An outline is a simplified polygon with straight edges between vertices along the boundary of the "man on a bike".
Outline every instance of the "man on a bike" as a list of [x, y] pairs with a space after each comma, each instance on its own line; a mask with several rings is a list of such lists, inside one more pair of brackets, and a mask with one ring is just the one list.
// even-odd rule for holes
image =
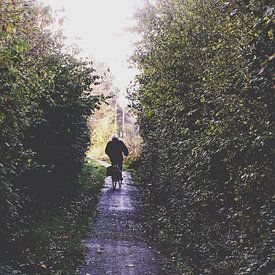
[[[113, 133], [112, 140], [107, 143], [105, 150], [105, 152], [109, 157], [112, 165], [118, 165], [120, 169], [121, 173], [122, 173], [122, 171], [123, 155], [128, 157], [129, 152], [127, 147], [126, 146], [123, 141], [119, 140], [117, 135]], [[122, 174], [121, 175], [121, 180], [122, 178]]]

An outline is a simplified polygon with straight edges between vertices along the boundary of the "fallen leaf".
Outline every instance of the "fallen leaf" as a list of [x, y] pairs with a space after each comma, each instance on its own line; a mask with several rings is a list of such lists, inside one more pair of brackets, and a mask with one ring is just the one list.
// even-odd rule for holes
[[40, 266], [45, 269], [47, 269], [47, 266], [45, 264], [41, 264]]

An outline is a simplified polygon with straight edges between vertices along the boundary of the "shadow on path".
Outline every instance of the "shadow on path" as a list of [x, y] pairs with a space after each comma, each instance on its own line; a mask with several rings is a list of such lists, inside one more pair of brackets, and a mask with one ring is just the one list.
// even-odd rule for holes
[[133, 182], [128, 172], [123, 172], [123, 184], [121, 189], [112, 189], [111, 177], [107, 178], [101, 192], [99, 202], [97, 208], [97, 213], [90, 236], [83, 243], [86, 248], [85, 264], [77, 270], [77, 274], [91, 275], [116, 274], [178, 274], [169, 262], [167, 258], [152, 245], [150, 240], [145, 235], [139, 216], [141, 207], [137, 199], [138, 191]]

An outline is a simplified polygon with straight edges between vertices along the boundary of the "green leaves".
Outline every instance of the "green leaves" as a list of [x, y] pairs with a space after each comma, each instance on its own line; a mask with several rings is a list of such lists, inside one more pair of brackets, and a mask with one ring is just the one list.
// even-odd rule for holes
[[54, 200], [73, 192], [78, 174], [81, 170], [85, 152], [89, 144], [89, 133], [87, 125], [87, 119], [94, 109], [98, 107], [99, 98], [90, 96], [91, 86], [96, 80], [95, 74], [90, 62], [82, 61], [67, 53], [60, 45], [60, 38], [46, 30], [45, 26], [51, 22], [52, 18], [50, 7], [41, 8], [32, 1], [0, 1], [0, 20], [1, 24], [0, 33], [0, 149], [1, 153], [0, 168], [0, 198], [1, 202], [0, 211], [1, 226], [0, 231], [0, 257], [7, 254], [5, 250], [9, 248], [15, 238], [19, 227], [23, 224], [28, 222], [28, 215], [25, 211], [44, 203], [48, 200]]
[[[274, 135], [267, 137], [274, 127], [274, 91], [272, 94], [272, 75], [274, 47], [274, 38], [270, 20], [274, 20], [274, 11], [268, 8], [271, 2], [266, 0], [265, 4], [255, 1], [169, 1], [159, 0], [155, 7], [147, 6], [139, 14], [139, 24], [137, 28], [143, 36], [133, 57], [141, 72], [137, 79], [139, 91], [134, 96], [137, 103], [140, 129], [144, 143], [140, 162], [140, 176], [145, 185], [144, 195], [154, 219], [155, 230], [159, 232], [170, 232], [165, 234], [166, 244], [176, 253], [189, 260], [195, 268], [195, 273], [204, 273], [205, 268], [209, 274], [233, 274], [248, 269], [257, 273], [270, 271], [270, 264], [263, 270], [260, 262], [265, 262], [271, 254], [271, 246], [264, 246], [258, 236], [252, 233], [256, 230], [270, 237], [270, 227], [258, 208], [265, 205], [271, 214], [271, 192], [274, 174], [271, 162], [274, 156]], [[240, 258], [245, 269], [239, 263]]]

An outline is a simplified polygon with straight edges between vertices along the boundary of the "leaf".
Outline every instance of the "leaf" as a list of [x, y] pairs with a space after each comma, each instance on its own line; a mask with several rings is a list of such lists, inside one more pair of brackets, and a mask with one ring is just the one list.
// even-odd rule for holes
[[201, 96], [200, 98], [200, 102], [203, 103], [206, 101], [204, 96]]
[[231, 2], [225, 2], [222, 7], [223, 10], [225, 10], [229, 7], [230, 3]]
[[238, 14], [238, 9], [234, 9], [230, 14], [230, 16], [234, 17], [235, 16]]
[[275, 9], [273, 8], [275, 7], [272, 7], [268, 6], [266, 12], [265, 11], [265, 16], [271, 17], [273, 14]]
[[41, 264], [40, 267], [44, 268], [42, 269], [47, 269], [47, 266], [45, 264]]

